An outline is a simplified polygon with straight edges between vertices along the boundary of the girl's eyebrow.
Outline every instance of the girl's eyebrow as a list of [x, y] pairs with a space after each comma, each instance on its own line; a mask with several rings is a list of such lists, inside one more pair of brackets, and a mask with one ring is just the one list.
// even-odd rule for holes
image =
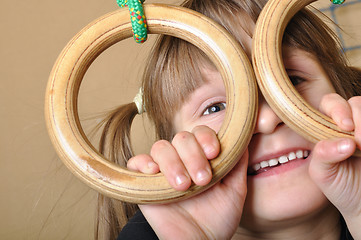
[[284, 57], [283, 56], [283, 60], [284, 66], [286, 71], [292, 71], [301, 73], [307, 75], [311, 75], [307, 70], [307, 66], [304, 65], [309, 63], [311, 59], [307, 59], [306, 60], [307, 56], [301, 56], [298, 54], [292, 53], [288, 55]]
[[312, 74], [308, 73], [310, 72], [304, 71], [301, 69], [297, 69], [292, 67], [290, 68], [285, 67], [286, 72], [291, 75], [296, 74], [300, 74], [307, 77], [312, 77]]
[[283, 57], [284, 66], [287, 73], [290, 74], [300, 74], [306, 78], [310, 78], [314, 77], [314, 74], [310, 65], [315, 64], [313, 61], [317, 62], [317, 61], [313, 56], [306, 52], [306, 53], [303, 52], [299, 53], [295, 52], [297, 53], [290, 53], [287, 55]]

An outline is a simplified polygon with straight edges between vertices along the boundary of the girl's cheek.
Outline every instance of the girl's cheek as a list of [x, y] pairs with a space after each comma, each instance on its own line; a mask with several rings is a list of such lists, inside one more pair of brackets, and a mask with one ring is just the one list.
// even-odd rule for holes
[[327, 84], [327, 80], [321, 79], [323, 80], [319, 80], [316, 82], [307, 86], [307, 88], [299, 92], [305, 101], [313, 107], [318, 109], [322, 99], [325, 95], [330, 93], [334, 93], [335, 91], [332, 87]]
[[225, 111], [222, 111], [222, 113], [220, 113], [216, 116], [210, 121], [206, 124], [204, 125], [207, 125], [209, 127], [217, 133], [219, 132], [222, 126], [223, 121], [225, 116]]

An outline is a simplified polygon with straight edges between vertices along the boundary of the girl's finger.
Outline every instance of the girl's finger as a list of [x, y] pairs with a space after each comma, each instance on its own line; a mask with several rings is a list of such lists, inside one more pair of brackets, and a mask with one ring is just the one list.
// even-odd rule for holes
[[352, 110], [353, 118], [355, 126], [354, 131], [355, 139], [358, 146], [361, 150], [361, 96], [357, 96], [349, 99], [348, 102]]
[[151, 156], [144, 154], [140, 154], [142, 155], [137, 155], [129, 159], [127, 163], [127, 168], [130, 170], [139, 172], [147, 174], [154, 174], [159, 172], [159, 166], [155, 163], [151, 157]]
[[321, 101], [320, 106], [320, 110], [333, 119], [338, 126], [342, 129], [346, 131], [350, 131], [354, 130], [354, 122], [352, 116], [352, 111], [350, 106], [348, 102], [343, 98], [339, 95], [335, 93], [331, 93], [324, 96]]
[[216, 132], [212, 129], [206, 126], [196, 126], [192, 131], [197, 141], [203, 150], [204, 153], [207, 159], [209, 160], [213, 159], [217, 157], [220, 151], [220, 145]]
[[236, 165], [226, 176], [226, 177], [222, 180], [224, 184], [231, 186], [234, 190], [235, 191], [241, 193], [246, 194], [247, 189], [245, 189], [247, 178], [248, 159], [249, 157], [248, 148], [243, 155], [241, 157], [239, 161]]
[[208, 160], [196, 138], [192, 133], [188, 132], [180, 132], [173, 138], [172, 144], [177, 151], [179, 156], [191, 177], [194, 183], [202, 186], [207, 184], [211, 181], [212, 175], [211, 168]]
[[191, 183], [191, 179], [176, 150], [171, 143], [165, 140], [160, 140], [153, 144], [150, 155], [153, 159], [158, 165], [161, 171], [164, 175], [168, 181], [171, 186], [175, 189], [179, 191], [185, 191], [190, 187]]

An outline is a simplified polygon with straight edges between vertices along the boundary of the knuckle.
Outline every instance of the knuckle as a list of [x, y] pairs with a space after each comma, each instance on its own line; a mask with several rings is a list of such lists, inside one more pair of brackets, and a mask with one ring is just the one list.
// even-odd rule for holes
[[192, 129], [192, 133], [199, 132], [207, 131], [209, 128], [207, 126], [203, 125], [199, 125], [197, 126]]
[[126, 164], [127, 168], [133, 171], [139, 171], [141, 167], [145, 157], [143, 156], [145, 155], [137, 155], [133, 157], [128, 160]]
[[199, 126], [192, 130], [192, 133], [193, 131], [195, 137], [199, 140], [201, 140], [208, 139], [208, 140], [212, 139], [216, 136], [216, 132], [212, 129], [206, 126]]
[[321, 104], [320, 104], [322, 108], [327, 109], [328, 106], [333, 105], [334, 105], [335, 101], [339, 98], [339, 95], [336, 93], [331, 93], [324, 95], [321, 100]]
[[168, 141], [164, 140], [159, 140], [157, 141], [153, 144], [151, 149], [151, 153], [162, 151], [167, 148], [169, 147], [170, 143]]
[[361, 96], [357, 96], [350, 98], [348, 101], [348, 103], [352, 106], [361, 107]]
[[327, 150], [327, 145], [325, 141], [321, 141], [317, 143], [313, 151], [314, 158], [315, 157], [324, 159], [327, 155], [328, 149]]
[[327, 93], [329, 94], [325, 94], [324, 97], [326, 100], [331, 100], [329, 101], [335, 100], [339, 98], [340, 98], [339, 94], [335, 93]]
[[322, 102], [325, 103], [331, 102], [337, 99], [338, 98], [338, 94], [336, 93], [331, 93], [327, 94], [322, 97]]
[[136, 168], [135, 162], [134, 158], [130, 158], [126, 163], [127, 168], [133, 170]]
[[183, 131], [178, 133], [174, 136], [174, 137], [172, 141], [172, 144], [176, 144], [176, 145], [188, 140], [192, 138], [193, 138], [193, 134], [189, 132], [185, 131]]
[[210, 136], [216, 135], [216, 132], [212, 129], [207, 126], [203, 126], [205, 125], [201, 126], [197, 126], [197, 127], [193, 129], [193, 133], [197, 135], [207, 135], [205, 136], [212, 135]]
[[329, 93], [331, 94], [327, 94], [322, 98], [321, 105], [321, 109], [323, 109], [328, 114], [331, 116], [336, 117], [342, 116], [345, 114], [349, 113], [349, 104], [346, 100], [336, 93]]

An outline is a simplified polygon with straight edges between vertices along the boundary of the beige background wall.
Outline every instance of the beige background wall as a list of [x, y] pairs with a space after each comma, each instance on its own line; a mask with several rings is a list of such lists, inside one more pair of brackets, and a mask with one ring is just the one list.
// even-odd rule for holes
[[[95, 208], [95, 193], [68, 172], [57, 157], [50, 142], [46, 131], [43, 114], [44, 95], [47, 79], [58, 54], [70, 39], [85, 25], [104, 14], [118, 9], [115, 0], [100, 1], [96, 0], [65, 0], [61, 1], [47, 0], [34, 0], [24, 1], [2, 0], [0, 10], [0, 27], [1, 31], [0, 44], [0, 85], [0, 234], [0, 239], [92, 239]], [[80, 110], [85, 130], [89, 132], [99, 120], [98, 116], [106, 110], [122, 102], [129, 102], [137, 92], [140, 65], [137, 61], [142, 59], [152, 41], [140, 47], [131, 40], [127, 40], [113, 47], [101, 55], [90, 68], [85, 77], [80, 96]], [[140, 151], [147, 151], [147, 142], [142, 127], [140, 133], [134, 135]], [[147, 3], [158, 2], [178, 3], [180, 1], [154, 1], [148, 0]], [[352, 56], [354, 62], [360, 63], [358, 54]], [[355, 29], [361, 29], [358, 24]], [[141, 127], [142, 121], [138, 120]]]
[[[73, 177], [57, 157], [49, 140], [44, 121], [44, 93], [50, 71], [59, 53], [69, 40], [88, 23], [105, 14], [118, 9], [116, 0], [101, 1], [97, 0], [65, 0], [61, 1], [47, 0], [34, 0], [24, 1], [2, 0], [0, 8], [0, 52], [1, 56], [0, 73], [0, 135], [0, 239], [92, 239], [96, 197], [95, 192]], [[130, 39], [116, 45], [105, 52], [93, 63], [85, 77], [80, 96], [80, 115], [86, 131], [91, 130], [99, 120], [97, 116], [116, 105], [131, 101], [138, 91], [139, 67], [138, 60], [143, 59], [152, 41], [144, 45], [136, 44]], [[141, 129], [141, 135], [136, 137], [137, 145], [141, 151], [146, 142]], [[148, 3], [156, 2], [148, 0]], [[167, 1], [173, 3], [178, 1]]]
[[[352, 65], [356, 66], [361, 67], [361, 22], [358, 20], [361, 16], [361, 0], [346, 0], [344, 4], [340, 5], [333, 5], [328, 1], [322, 0], [324, 1], [317, 1], [313, 4], [318, 9], [322, 11], [334, 22], [342, 29], [337, 29], [336, 32], [341, 40], [346, 53]], [[331, 28], [333, 25], [331, 23]]]

